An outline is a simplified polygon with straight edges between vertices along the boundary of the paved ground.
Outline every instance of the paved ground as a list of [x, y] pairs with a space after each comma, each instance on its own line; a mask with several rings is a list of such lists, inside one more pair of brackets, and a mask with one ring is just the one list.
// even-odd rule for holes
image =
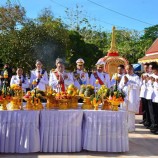
[[129, 146], [130, 148], [129, 152], [123, 153], [115, 153], [97, 152], [91, 152], [83, 151], [79, 153], [68, 153], [64, 154], [60, 153], [59, 154], [49, 153], [43, 153], [25, 154], [0, 154], [0, 158], [97, 158], [95, 157], [102, 158], [108, 157], [112, 158], [116, 157], [121, 158], [158, 158], [158, 135], [151, 134], [148, 129], [146, 129], [141, 125], [137, 122], [139, 122], [141, 118], [141, 116], [137, 115], [136, 118], [136, 131], [133, 133], [129, 133]]

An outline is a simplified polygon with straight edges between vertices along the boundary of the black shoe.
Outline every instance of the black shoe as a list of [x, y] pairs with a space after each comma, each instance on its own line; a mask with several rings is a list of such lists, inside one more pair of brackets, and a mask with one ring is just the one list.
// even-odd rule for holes
[[144, 124], [145, 127], [150, 127], [152, 125], [150, 123], [146, 122]]
[[150, 130], [151, 132], [152, 133], [157, 135], [158, 133], [158, 128], [154, 128], [156, 129]]
[[156, 130], [158, 128], [157, 125], [152, 124], [150, 127], [150, 130]]

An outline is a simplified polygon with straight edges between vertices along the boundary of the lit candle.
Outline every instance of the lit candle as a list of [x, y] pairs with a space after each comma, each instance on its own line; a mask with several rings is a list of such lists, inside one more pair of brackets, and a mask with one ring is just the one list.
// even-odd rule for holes
[[98, 85], [99, 84], [99, 80], [97, 79], [96, 78], [95, 84]]

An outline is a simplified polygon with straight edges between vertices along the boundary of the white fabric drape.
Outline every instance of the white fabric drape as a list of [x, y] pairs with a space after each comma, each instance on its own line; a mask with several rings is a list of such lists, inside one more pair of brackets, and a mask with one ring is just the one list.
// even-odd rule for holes
[[79, 110], [43, 110], [42, 112], [41, 110], [40, 121], [40, 128], [41, 148], [41, 152], [77, 152], [81, 151], [81, 147], [82, 129], [82, 123], [83, 111]]
[[23, 153], [36, 152], [40, 151], [40, 146], [39, 127], [39, 111], [0, 111], [0, 152], [9, 153]]
[[127, 112], [123, 111], [84, 111], [84, 117], [83, 126], [84, 130], [83, 135], [83, 149], [93, 151], [98, 151], [117, 152], [125, 152], [129, 150], [128, 134], [127, 125]]

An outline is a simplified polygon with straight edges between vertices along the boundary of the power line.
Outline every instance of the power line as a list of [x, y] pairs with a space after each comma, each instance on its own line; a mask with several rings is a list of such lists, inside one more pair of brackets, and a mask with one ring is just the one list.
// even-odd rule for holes
[[[118, 25], [114, 24], [101, 20], [94, 18], [91, 17], [85, 14], [83, 14], [83, 15], [92, 19], [96, 19], [95, 20], [109, 25], [118, 27], [124, 29], [122, 28], [126, 29], [126, 28]], [[49, 0], [54, 3], [55, 3], [60, 6], [66, 9], [67, 9], [69, 8], [53, 0]], [[128, 29], [129, 28], [127, 28], [127, 29]]]
[[89, 0], [86, 0], [98, 6], [110, 11], [125, 17], [139, 22], [150, 25], [154, 25], [152, 24], [151, 24], [147, 22], [145, 22], [141, 20], [134, 18], [124, 14], [114, 10], [106, 7], [93, 1]]

